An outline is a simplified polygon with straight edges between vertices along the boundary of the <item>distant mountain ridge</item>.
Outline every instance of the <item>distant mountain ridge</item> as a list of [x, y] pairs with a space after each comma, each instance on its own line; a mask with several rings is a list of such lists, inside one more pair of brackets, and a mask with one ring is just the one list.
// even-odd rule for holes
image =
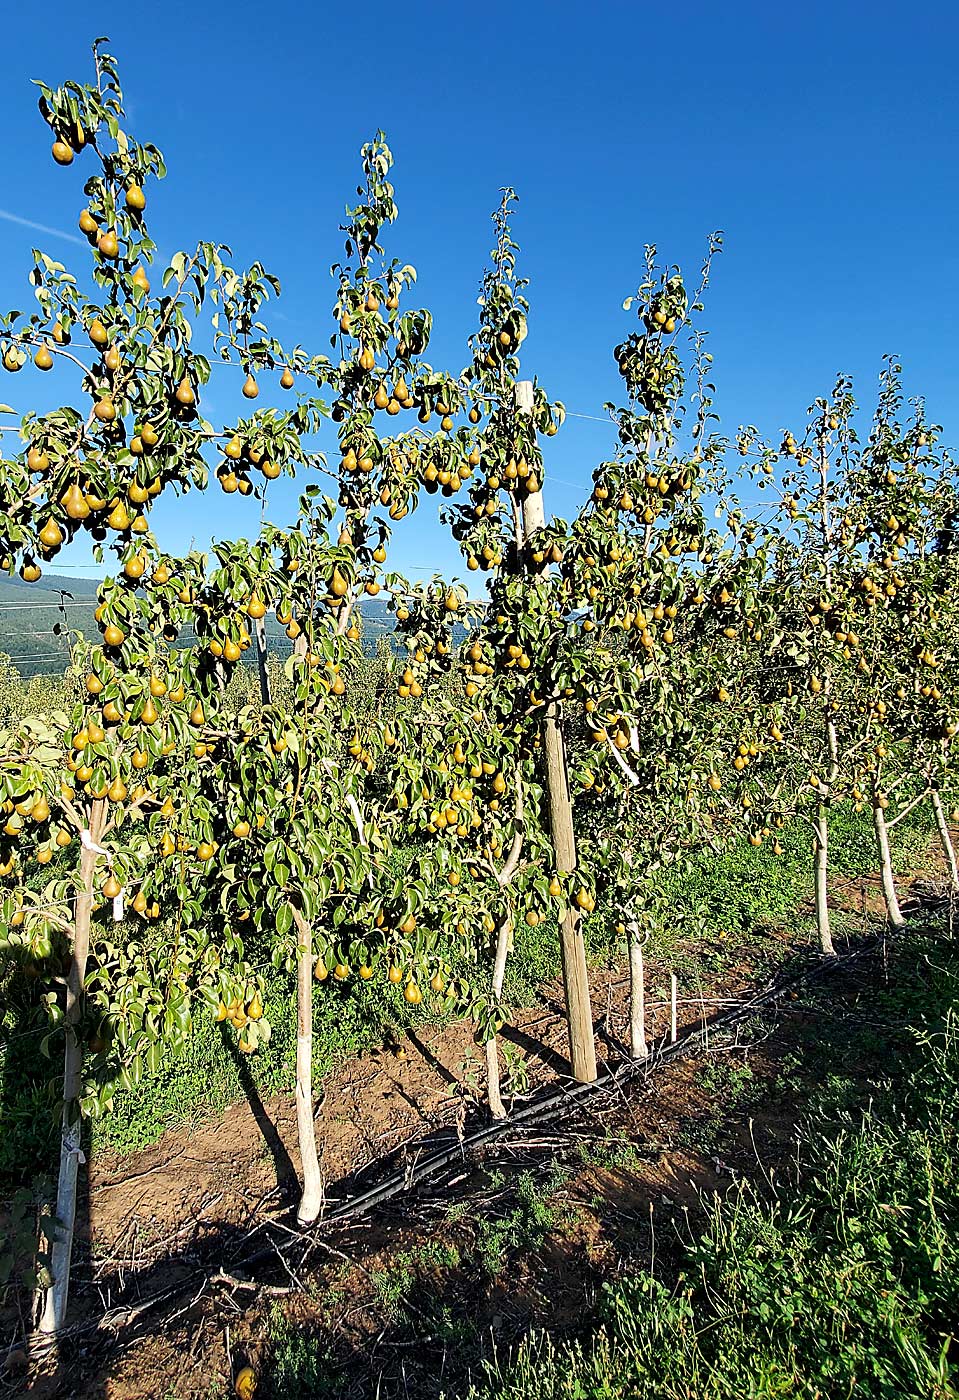
[[[6, 654], [23, 677], [60, 673], [69, 663], [72, 632], [79, 631], [90, 640], [99, 639], [99, 630], [93, 618], [96, 596], [101, 580], [44, 573], [36, 583], [26, 583], [18, 577], [0, 576], [0, 653]], [[358, 606], [363, 622], [364, 644], [372, 651], [379, 637], [390, 635], [394, 629], [386, 598], [363, 598]], [[265, 620], [269, 650], [282, 658], [289, 654], [292, 646], [283, 628], [270, 613]]]

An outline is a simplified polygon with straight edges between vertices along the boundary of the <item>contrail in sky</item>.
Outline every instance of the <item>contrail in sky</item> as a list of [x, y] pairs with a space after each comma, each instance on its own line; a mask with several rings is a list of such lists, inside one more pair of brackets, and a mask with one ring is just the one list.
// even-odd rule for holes
[[86, 247], [87, 241], [78, 235], [51, 227], [20, 216], [4, 209], [0, 208], [0, 219], [55, 237], [69, 241]]

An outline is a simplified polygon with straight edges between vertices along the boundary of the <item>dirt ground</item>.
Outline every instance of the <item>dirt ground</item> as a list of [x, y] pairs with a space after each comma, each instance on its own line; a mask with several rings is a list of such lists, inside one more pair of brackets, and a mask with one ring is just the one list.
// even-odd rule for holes
[[[9, 1394], [101, 1400], [137, 1400], [146, 1395], [193, 1400], [231, 1393], [230, 1376], [244, 1359], [259, 1367], [277, 1307], [303, 1334], [318, 1335], [345, 1376], [379, 1376], [383, 1395], [403, 1394], [412, 1366], [433, 1389], [408, 1393], [441, 1393], [445, 1376], [462, 1384], [463, 1360], [457, 1327], [507, 1343], [535, 1322], [572, 1327], [594, 1303], [603, 1284], [669, 1246], [675, 1219], [697, 1209], [701, 1191], [723, 1190], [759, 1152], [771, 1163], [790, 1141], [797, 1104], [756, 1104], [748, 1122], [735, 1120], [719, 1152], [707, 1131], [715, 1092], [701, 1081], [705, 1050], [594, 1092], [560, 1122], [508, 1130], [410, 1192], [400, 1192], [361, 1219], [329, 1220], [291, 1244], [299, 1162], [293, 1095], [238, 1104], [203, 1126], [171, 1129], [153, 1146], [123, 1158], [103, 1156], [91, 1168], [86, 1216], [75, 1254], [73, 1305], [78, 1331], [55, 1351], [25, 1346], [0, 1380]], [[395, 1173], [411, 1173], [432, 1150], [454, 1147], [487, 1119], [482, 1104], [484, 1065], [467, 1025], [410, 1033], [401, 1046], [355, 1057], [324, 1081], [315, 1121], [329, 1217], [346, 1201]], [[558, 986], [539, 1008], [520, 1014], [507, 1035], [524, 1055], [529, 1082], [514, 1109], [554, 1092], [565, 1068], [566, 1042]], [[763, 981], [770, 955], [754, 943], [733, 952], [721, 985], [706, 1003], [680, 989], [679, 1029], [700, 1026]], [[618, 973], [596, 998], [600, 1069], [621, 1066], [626, 1058], [628, 983]], [[517, 1180], [537, 1181], [563, 1228], [549, 1229], [534, 1251], [510, 1252]], [[750, 1076], [773, 1075], [792, 1031], [806, 1013], [795, 992], [778, 1005], [783, 1041], [752, 1053]], [[836, 904], [867, 919], [882, 907], [878, 877], [837, 888]], [[480, 1239], [501, 1241], [503, 1271], [482, 1277], [457, 1264]], [[668, 1007], [650, 1004], [649, 1035], [666, 1038]], [[840, 996], [857, 996], [858, 973], [839, 974]], [[649, 967], [648, 987], [668, 983], [668, 968]], [[168, 1299], [142, 1312], [139, 1305], [165, 1289]], [[791, 937], [781, 934], [780, 953], [792, 951]], [[397, 1274], [398, 1302], [386, 1285]], [[267, 1379], [259, 1395], [274, 1394]]]

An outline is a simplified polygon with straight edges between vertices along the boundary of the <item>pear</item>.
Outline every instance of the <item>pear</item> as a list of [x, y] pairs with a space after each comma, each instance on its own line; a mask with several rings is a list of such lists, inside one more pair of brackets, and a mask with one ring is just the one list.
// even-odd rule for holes
[[52, 516], [39, 532], [39, 539], [46, 550], [51, 551], [58, 549], [63, 541], [63, 533]]
[[76, 520], [86, 519], [91, 514], [90, 507], [78, 485], [75, 481], [70, 486], [62, 499], [62, 503], [69, 518]]
[[40, 369], [44, 371], [50, 370], [53, 365], [53, 357], [49, 349], [46, 345], [42, 345], [37, 351], [34, 357], [34, 364]]
[[259, 388], [253, 374], [249, 372], [242, 388], [242, 392], [245, 398], [252, 400], [257, 398], [259, 393]]
[[118, 501], [107, 518], [107, 523], [111, 529], [118, 531], [124, 531], [130, 528], [130, 518], [126, 509], [125, 505], [122, 501]]
[[125, 196], [125, 202], [128, 209], [138, 212], [142, 212], [146, 206], [146, 198], [142, 188], [137, 182], [132, 182], [127, 188]]

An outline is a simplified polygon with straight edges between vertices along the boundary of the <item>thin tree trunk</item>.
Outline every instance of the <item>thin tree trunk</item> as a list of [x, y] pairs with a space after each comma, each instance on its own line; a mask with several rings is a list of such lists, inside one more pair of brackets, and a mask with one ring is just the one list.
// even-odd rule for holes
[[[80, 859], [80, 886], [75, 903], [73, 950], [67, 981], [64, 1026], [65, 1039], [60, 1161], [56, 1207], [57, 1235], [51, 1250], [52, 1283], [46, 1293], [39, 1329], [48, 1334], [58, 1333], [64, 1326], [68, 1303], [69, 1281], [76, 1215], [78, 1174], [81, 1151], [81, 1130], [79, 1099], [82, 1082], [83, 1050], [76, 1028], [81, 1015], [86, 968], [89, 952], [94, 883], [97, 852], [84, 844]], [[107, 800], [98, 798], [91, 805], [89, 834], [92, 847], [99, 844], [106, 821]]]
[[296, 1219], [303, 1226], [317, 1220], [323, 1205], [324, 1197], [316, 1144], [312, 1079], [312, 1045], [313, 979], [312, 928], [300, 911], [294, 910], [297, 932], [297, 1010], [296, 1087], [295, 1094], [298, 1136], [303, 1178], [303, 1188]]
[[[488, 1101], [491, 1114], [494, 1118], [502, 1119], [506, 1117], [507, 1113], [501, 1097], [499, 1060], [496, 1034], [486, 1044], [486, 1053], [488, 1088]], [[492, 993], [498, 1003], [502, 993], [507, 958], [511, 945], [512, 919], [508, 916], [499, 927], [492, 980]]]
[[832, 938], [828, 905], [828, 813], [825, 805], [820, 804], [813, 827], [814, 831], [814, 866], [816, 919], [821, 949], [826, 956], [836, 956]]
[[647, 1059], [649, 1053], [645, 1030], [645, 975], [643, 950], [639, 927], [635, 921], [630, 921], [627, 926], [629, 943], [630, 991], [630, 1031], [631, 1053], [634, 1058]]
[[931, 800], [937, 829], [949, 871], [951, 888], [955, 891], [959, 890], [959, 868], [943, 806], [940, 792], [934, 787], [931, 792]]
[[893, 932], [902, 932], [905, 928], [905, 922], [900, 908], [892, 865], [888, 833], [883, 808], [874, 800], [873, 807], [873, 818], [879, 856], [881, 881], [889, 924]]
[[269, 678], [267, 667], [267, 641], [265, 623], [265, 618], [261, 617], [254, 621], [254, 641], [261, 698], [261, 702], [264, 707], [271, 704], [271, 694]]

